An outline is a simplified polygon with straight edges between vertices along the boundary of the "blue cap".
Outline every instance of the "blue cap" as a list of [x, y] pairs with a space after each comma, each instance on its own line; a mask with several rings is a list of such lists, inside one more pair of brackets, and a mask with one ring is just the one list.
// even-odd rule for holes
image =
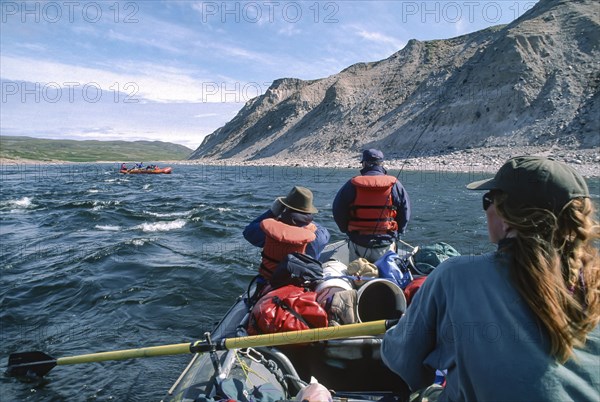
[[375, 149], [369, 149], [363, 151], [361, 162], [382, 162], [384, 158], [382, 151]]

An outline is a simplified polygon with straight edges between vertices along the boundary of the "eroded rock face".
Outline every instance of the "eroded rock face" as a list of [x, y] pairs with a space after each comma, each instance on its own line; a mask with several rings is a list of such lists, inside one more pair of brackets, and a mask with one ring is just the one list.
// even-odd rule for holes
[[256, 161], [276, 158], [301, 160], [300, 156], [309, 154], [317, 159], [329, 154], [353, 154], [366, 147], [377, 147], [396, 157], [436, 155], [463, 149], [486, 147], [544, 146], [567, 149], [600, 147], [599, 101], [600, 73], [597, 61], [600, 56], [600, 26], [597, 1], [542, 0], [534, 7], [513, 23], [446, 40], [423, 42], [412, 40], [400, 51], [382, 61], [356, 64], [331, 77], [310, 81], [288, 78], [275, 81], [264, 94], [249, 101], [231, 121], [207, 137], [190, 159], [213, 159], [233, 158], [240, 161]]

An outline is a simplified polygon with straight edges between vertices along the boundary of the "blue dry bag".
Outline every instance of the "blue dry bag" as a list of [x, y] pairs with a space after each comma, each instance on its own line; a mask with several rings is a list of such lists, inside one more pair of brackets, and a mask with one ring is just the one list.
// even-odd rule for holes
[[390, 250], [376, 261], [375, 264], [379, 271], [379, 277], [390, 280], [397, 284], [403, 291], [409, 283], [413, 280], [407, 261], [403, 259], [396, 253]]

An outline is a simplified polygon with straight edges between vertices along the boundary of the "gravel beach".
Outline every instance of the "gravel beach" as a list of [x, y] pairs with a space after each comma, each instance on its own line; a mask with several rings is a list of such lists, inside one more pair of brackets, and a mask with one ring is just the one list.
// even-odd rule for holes
[[[525, 155], [537, 155], [549, 157], [566, 163], [572, 166], [584, 176], [600, 178], [600, 149], [568, 149], [527, 146], [509, 147], [475, 148], [455, 151], [443, 154], [410, 156], [406, 159], [400, 159], [391, 154], [384, 153], [386, 158], [384, 164], [387, 169], [421, 170], [435, 171], [440, 170], [459, 172], [484, 172], [495, 173], [504, 162], [511, 157]], [[249, 161], [235, 158], [221, 159], [206, 158], [182, 162], [188, 164], [263, 166], [267, 165], [284, 166], [348, 168], [358, 168], [361, 153], [352, 154], [344, 153], [327, 153], [323, 152], [306, 155], [258, 159]]]

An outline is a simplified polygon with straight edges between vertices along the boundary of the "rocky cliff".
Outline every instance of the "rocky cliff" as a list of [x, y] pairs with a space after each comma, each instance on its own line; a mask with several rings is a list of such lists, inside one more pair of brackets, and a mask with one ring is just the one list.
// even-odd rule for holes
[[379, 147], [393, 158], [440, 153], [450, 150], [494, 146], [549, 145], [564, 147], [594, 148], [599, 146], [600, 86], [600, 8], [596, 0], [541, 0], [537, 5], [509, 25], [495, 27], [451, 39], [422, 42], [413, 39], [401, 50], [383, 61], [356, 64], [330, 77], [309, 81], [288, 78], [275, 81], [266, 93], [248, 102], [232, 120], [206, 138], [189, 159], [217, 159], [232, 158], [249, 161], [275, 157], [288, 158], [294, 155], [349, 152], [355, 153], [364, 147]]

